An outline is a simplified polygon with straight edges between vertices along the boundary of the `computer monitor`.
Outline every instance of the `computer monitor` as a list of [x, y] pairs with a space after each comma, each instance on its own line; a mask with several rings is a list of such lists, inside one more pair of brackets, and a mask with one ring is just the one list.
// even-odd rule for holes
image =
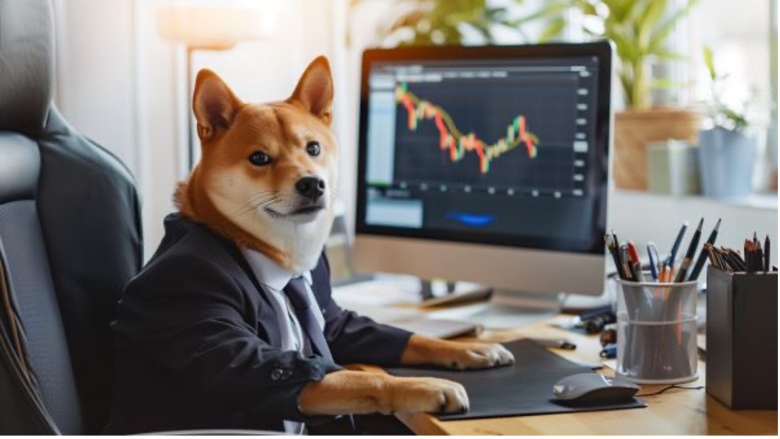
[[354, 256], [356, 270], [411, 274], [427, 279], [469, 280], [499, 289], [545, 293], [570, 293], [600, 295], [604, 290], [605, 258], [604, 242], [611, 133], [611, 83], [614, 51], [608, 41], [583, 44], [557, 44], [514, 46], [400, 48], [368, 50], [363, 53], [362, 67]]

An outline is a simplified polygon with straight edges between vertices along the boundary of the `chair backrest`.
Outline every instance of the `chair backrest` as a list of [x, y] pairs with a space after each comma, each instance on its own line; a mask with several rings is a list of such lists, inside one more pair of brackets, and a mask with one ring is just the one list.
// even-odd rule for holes
[[139, 270], [143, 258], [139, 202], [133, 177], [118, 159], [71, 128], [51, 103], [53, 75], [54, 27], [51, 0], [0, 0], [0, 390], [0, 434], [48, 433], [99, 434], [108, 419], [111, 403], [113, 357], [109, 326], [115, 315], [116, 302], [124, 285]]

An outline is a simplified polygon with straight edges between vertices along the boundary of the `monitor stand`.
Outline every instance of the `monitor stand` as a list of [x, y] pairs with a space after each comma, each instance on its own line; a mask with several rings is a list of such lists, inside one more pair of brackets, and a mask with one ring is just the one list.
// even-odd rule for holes
[[514, 328], [551, 318], [559, 313], [561, 309], [563, 295], [533, 293], [497, 290], [492, 293], [490, 301], [439, 310], [430, 311], [428, 314], [429, 318], [454, 320], [481, 325], [488, 329], [500, 330]]

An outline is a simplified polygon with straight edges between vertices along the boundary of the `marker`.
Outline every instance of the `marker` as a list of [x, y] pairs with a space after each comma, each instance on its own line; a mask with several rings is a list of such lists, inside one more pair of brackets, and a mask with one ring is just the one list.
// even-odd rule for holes
[[636, 281], [641, 282], [645, 282], [644, 276], [642, 270], [641, 264], [636, 247], [631, 241], [628, 240], [627, 247], [629, 254], [631, 267], [633, 268], [634, 273]]
[[698, 277], [705, 264], [708, 257], [708, 253], [706, 249], [706, 245], [708, 244], [712, 246], [717, 238], [719, 227], [721, 223], [721, 219], [718, 219], [715, 227], [709, 236], [702, 249], [698, 259], [694, 267], [689, 276], [688, 280], [691, 281], [697, 280]]
[[613, 240], [613, 235], [607, 234], [605, 236], [605, 241], [608, 249], [613, 259], [618, 275], [620, 278], [625, 280], [626, 278], [625, 271], [624, 273], [622, 265], [618, 251], [619, 251], [617, 242]]
[[704, 219], [705, 218], [701, 218], [696, 230], [695, 231], [688, 249], [675, 278], [673, 282], [683, 282], [688, 269], [695, 255], [696, 250], [701, 236]]
[[625, 271], [627, 275], [627, 279], [631, 281], [637, 281], [638, 278], [634, 270], [634, 266], [632, 263], [629, 252], [628, 247], [625, 243], [620, 246], [620, 250], [621, 260]]

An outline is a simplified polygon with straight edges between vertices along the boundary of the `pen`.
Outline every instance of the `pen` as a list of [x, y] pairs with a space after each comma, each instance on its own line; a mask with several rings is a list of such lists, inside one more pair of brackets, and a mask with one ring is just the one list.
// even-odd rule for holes
[[674, 242], [672, 249], [668, 258], [667, 259], [667, 264], [671, 270], [673, 268], [677, 252], [681, 243], [688, 226], [688, 222], [686, 220], [682, 226]]
[[695, 230], [688, 249], [684, 258], [678, 270], [677, 275], [674, 280], [674, 282], [683, 282], [685, 278], [688, 269], [695, 255], [701, 235], [703, 226], [704, 218], [701, 218], [696, 230]]
[[765, 272], [769, 272], [770, 268], [770, 240], [769, 235], [766, 235], [764, 249], [764, 270]]
[[[647, 250], [649, 258], [650, 269], [653, 280], [658, 281], [659, 277], [658, 267], [656, 266], [656, 262], [660, 262], [660, 258], [656, 249], [654, 243], [650, 242], [647, 246]], [[653, 257], [653, 253], [655, 253], [656, 257]]]
[[547, 347], [563, 349], [568, 350], [576, 350], [576, 345], [564, 339], [554, 339], [534, 338], [530, 338], [535, 342], [543, 346]]
[[659, 276], [659, 280], [661, 283], [665, 283], [666, 281], [668, 270], [666, 261], [665, 260], [662, 264], [662, 268]]
[[630, 276], [630, 272], [626, 269], [625, 262], [621, 248], [620, 242], [614, 230], [615, 229], [611, 230], [613, 243], [615, 247], [615, 251], [617, 255], [617, 259], [620, 263], [620, 266], [623, 273], [623, 279], [627, 280], [631, 280]]
[[633, 273], [636, 281], [641, 282], [645, 281], [641, 265], [636, 247], [631, 241], [627, 241], [627, 247], [629, 254], [631, 267], [633, 268]]
[[628, 280], [637, 281], [637, 277], [629, 254], [628, 247], [625, 243], [620, 246], [620, 250], [621, 260]]
[[698, 259], [688, 279], [690, 281], [698, 280], [697, 279], [707, 259], [708, 253], [706, 249], [706, 244], [714, 245], [715, 241], [717, 238], [719, 227], [721, 223], [721, 219], [718, 220], [713, 230], [705, 243], [705, 245], [702, 249]]
[[612, 256], [617, 272], [618, 276], [622, 279], [626, 279], [625, 273], [623, 272], [622, 265], [618, 251], [617, 243], [613, 237], [615, 235], [605, 234], [605, 240], [606, 244], [609, 251]]

